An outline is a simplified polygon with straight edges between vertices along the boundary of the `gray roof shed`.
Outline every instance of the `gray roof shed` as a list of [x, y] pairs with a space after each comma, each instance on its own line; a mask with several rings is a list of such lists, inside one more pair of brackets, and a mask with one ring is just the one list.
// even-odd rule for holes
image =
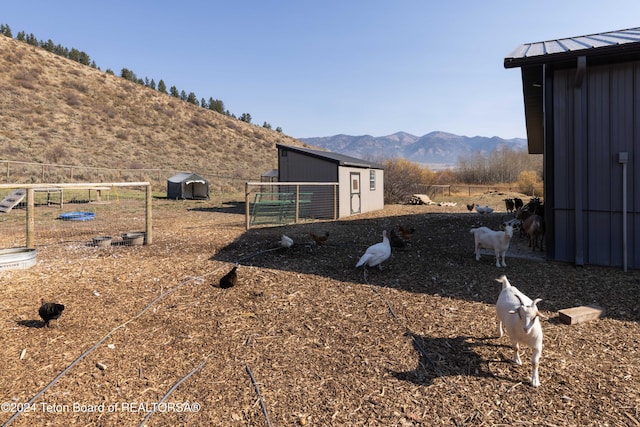
[[199, 175], [192, 172], [180, 172], [167, 179], [167, 198], [172, 199], [209, 199], [209, 182], [204, 178]]
[[288, 146], [277, 144], [277, 148], [299, 153], [309, 156], [332, 162], [340, 166], [347, 166], [377, 169], [385, 169], [382, 165], [377, 163], [329, 151], [316, 150], [302, 147]]

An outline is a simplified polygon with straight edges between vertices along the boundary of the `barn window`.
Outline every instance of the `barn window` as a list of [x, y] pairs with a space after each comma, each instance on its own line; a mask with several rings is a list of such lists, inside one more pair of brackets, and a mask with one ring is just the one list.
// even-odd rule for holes
[[376, 177], [375, 170], [370, 170], [370, 189], [371, 191], [375, 191], [376, 189]]

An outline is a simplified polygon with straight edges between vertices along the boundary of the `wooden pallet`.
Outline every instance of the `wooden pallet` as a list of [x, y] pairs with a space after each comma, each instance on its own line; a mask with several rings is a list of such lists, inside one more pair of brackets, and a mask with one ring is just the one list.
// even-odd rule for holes
[[4, 198], [0, 203], [0, 212], [8, 213], [18, 204], [23, 200], [27, 193], [26, 189], [16, 189]]

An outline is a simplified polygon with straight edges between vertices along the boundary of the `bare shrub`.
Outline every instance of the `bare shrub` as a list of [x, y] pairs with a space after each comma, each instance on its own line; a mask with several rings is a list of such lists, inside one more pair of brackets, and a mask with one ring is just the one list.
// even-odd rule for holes
[[532, 155], [523, 150], [508, 148], [500, 148], [488, 153], [475, 152], [458, 160], [457, 167], [460, 182], [471, 184], [489, 184], [515, 182], [522, 171], [527, 170], [532, 170], [542, 172], [542, 155]]
[[13, 77], [17, 84], [26, 89], [35, 89], [38, 78], [39, 73], [33, 70], [27, 71], [19, 71], [14, 74]]
[[116, 138], [123, 140], [127, 140], [129, 139], [129, 135], [126, 131], [122, 130], [118, 131], [115, 133]]
[[80, 98], [79, 97], [76, 93], [68, 91], [67, 90], [64, 94], [67, 105], [72, 106], [77, 106], [81, 104]]
[[419, 164], [411, 162], [405, 159], [391, 159], [384, 162], [384, 169], [385, 173], [384, 177], [384, 204], [390, 204], [406, 202], [412, 195], [423, 191], [427, 187], [434, 184], [436, 180], [436, 176], [431, 170], [421, 167]]
[[67, 80], [64, 85], [64, 86], [68, 88], [77, 90], [79, 92], [83, 93], [87, 93], [89, 90], [88, 86], [80, 81], [74, 80]]
[[67, 151], [64, 145], [60, 144], [56, 144], [47, 150], [47, 157], [51, 163], [58, 163], [67, 156]]
[[535, 171], [529, 170], [527, 171], [522, 171], [519, 175], [517, 183], [519, 191], [524, 194], [532, 196], [541, 196], [543, 192], [543, 182], [539, 178], [539, 174]]

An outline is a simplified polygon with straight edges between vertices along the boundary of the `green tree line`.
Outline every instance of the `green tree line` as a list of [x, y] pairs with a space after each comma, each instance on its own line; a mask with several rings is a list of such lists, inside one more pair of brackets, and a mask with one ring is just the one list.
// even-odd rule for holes
[[[185, 102], [220, 113], [247, 123], [251, 123], [251, 115], [248, 113], [243, 113], [239, 118], [225, 109], [223, 101], [212, 97], [199, 99], [193, 91], [188, 93], [184, 90], [179, 91], [177, 87], [171, 86], [168, 90], [165, 82], [160, 79], [156, 85], [155, 79], [143, 78], [138, 77], [133, 71], [123, 67], [120, 73], [120, 77], [130, 81], [163, 93], [180, 99]], [[100, 69], [87, 53], [74, 48], [69, 49], [53, 42], [51, 39], [47, 40], [38, 40], [33, 33], [26, 34], [23, 30], [16, 35], [16, 40], [44, 49], [55, 54], [91, 67], [100, 70]], [[0, 24], [0, 34], [13, 39], [13, 35], [10, 26], [5, 24]], [[265, 121], [261, 127], [272, 129], [271, 125]], [[115, 75], [112, 69], [108, 69], [104, 72]], [[275, 130], [281, 133], [283, 132], [281, 127], [277, 127]]]

